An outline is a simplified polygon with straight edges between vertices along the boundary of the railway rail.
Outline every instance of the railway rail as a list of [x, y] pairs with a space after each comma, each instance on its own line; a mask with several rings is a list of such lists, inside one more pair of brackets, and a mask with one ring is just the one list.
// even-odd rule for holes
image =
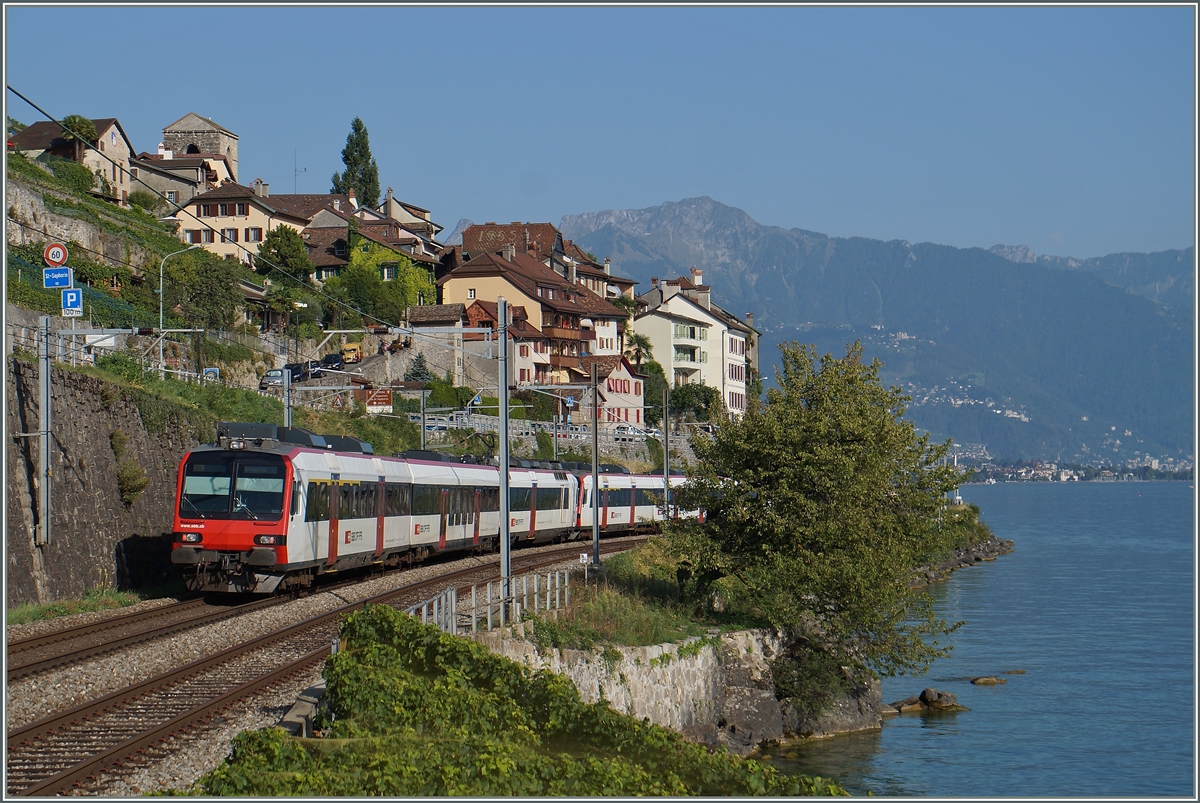
[[[102, 773], [142, 757], [173, 735], [205, 724], [229, 707], [317, 665], [330, 654], [341, 616], [370, 604], [389, 604], [404, 608], [422, 601], [431, 588], [441, 590], [452, 584], [460, 587], [497, 578], [496, 565], [477, 565], [397, 588], [313, 617], [64, 712], [8, 732], [7, 795], [40, 796], [71, 793], [102, 784]], [[578, 544], [513, 561], [515, 570], [532, 571], [564, 562], [579, 552]], [[605, 554], [629, 548], [634, 542], [601, 545]]]

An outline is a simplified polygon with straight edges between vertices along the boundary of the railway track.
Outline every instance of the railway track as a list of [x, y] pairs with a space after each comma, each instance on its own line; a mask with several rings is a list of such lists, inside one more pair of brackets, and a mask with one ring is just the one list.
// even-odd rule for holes
[[212, 605], [199, 597], [141, 612], [132, 613], [12, 642], [7, 647], [7, 679], [9, 683], [33, 674], [86, 660], [153, 639], [170, 636], [192, 628], [230, 618], [284, 601], [280, 599], [265, 599], [239, 605]]
[[[8, 732], [7, 795], [40, 796], [70, 793], [102, 784], [102, 773], [145, 755], [173, 735], [202, 725], [233, 705], [316, 666], [330, 654], [341, 616], [370, 604], [414, 605], [451, 585], [464, 586], [497, 578], [496, 565], [473, 566], [391, 590], [313, 617], [64, 712]], [[528, 572], [567, 561], [579, 552], [578, 544], [533, 556], [513, 558], [514, 572]], [[622, 550], [633, 543], [601, 545], [603, 554]]]
[[[211, 624], [290, 601], [291, 597], [285, 595], [240, 602], [224, 601], [214, 604], [201, 597], [186, 599], [174, 604], [139, 612], [130, 613], [11, 642], [7, 646], [8, 661], [6, 675], [9, 683], [37, 673], [70, 665], [111, 653], [130, 646], [178, 634], [207, 624]], [[361, 582], [363, 577], [324, 585], [314, 589], [314, 593], [333, 591]]]

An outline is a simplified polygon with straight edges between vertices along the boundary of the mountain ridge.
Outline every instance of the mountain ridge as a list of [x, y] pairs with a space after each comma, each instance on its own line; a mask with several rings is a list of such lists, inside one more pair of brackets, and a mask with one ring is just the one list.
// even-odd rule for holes
[[611, 256], [614, 270], [648, 285], [649, 278], [684, 275], [691, 266], [701, 267], [718, 303], [735, 314], [753, 313], [764, 338], [760, 358], [769, 377], [776, 344], [798, 335], [838, 350], [856, 338], [885, 362], [884, 377], [915, 393], [913, 420], [930, 422], [929, 430], [965, 441], [960, 432], [1003, 446], [1002, 457], [1079, 456], [1157, 450], [1174, 453], [1191, 448], [1192, 305], [1161, 302], [1194, 285], [1181, 266], [1194, 265], [1194, 249], [1146, 255], [1111, 255], [1091, 260], [1039, 257], [1022, 245], [963, 249], [937, 244], [826, 235], [806, 230], [760, 225], [742, 210], [701, 196], [639, 210], [615, 210], [564, 216], [560, 229], [587, 250]]

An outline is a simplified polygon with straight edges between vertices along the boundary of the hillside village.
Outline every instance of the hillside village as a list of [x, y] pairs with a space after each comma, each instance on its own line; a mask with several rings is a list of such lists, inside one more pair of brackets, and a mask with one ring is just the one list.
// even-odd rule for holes
[[[200, 249], [250, 269], [268, 267], [264, 279], [238, 282], [242, 302], [240, 323], [267, 335], [286, 333], [299, 322], [344, 336], [353, 325], [342, 322], [343, 310], [361, 310], [363, 331], [378, 335], [396, 327], [427, 334], [421, 344], [445, 343], [445, 353], [430, 362], [458, 385], [485, 386], [488, 379], [463, 356], [463, 343], [490, 339], [498, 324], [498, 298], [506, 299], [510, 313], [510, 383], [518, 390], [584, 385], [597, 367], [601, 427], [647, 428], [647, 382], [656, 371], [668, 387], [704, 386], [729, 414], [741, 416], [758, 373], [757, 336], [752, 313], [742, 319], [719, 306], [696, 267], [687, 276], [654, 278], [647, 289], [614, 271], [611, 260], [585, 252], [549, 222], [518, 222], [471, 225], [447, 243], [430, 210], [398, 198], [390, 186], [380, 199], [360, 198], [352, 186], [345, 192], [280, 194], [238, 159], [239, 136], [212, 120], [191, 113], [162, 128], [162, 140], [152, 152], [135, 148], [117, 118], [93, 118], [94, 139], [68, 135], [56, 121], [38, 122], [8, 134], [8, 150], [48, 169], [63, 160], [80, 163], [97, 178], [91, 194], [121, 208], [145, 207], [173, 230], [183, 249]], [[378, 283], [377, 299], [356, 298], [350, 282], [365, 270]], [[307, 259], [286, 263], [286, 244], [298, 240]], [[389, 343], [380, 337], [377, 351], [411, 345], [411, 339]], [[157, 278], [135, 270], [131, 281], [153, 284]], [[362, 351], [374, 354], [377, 341], [366, 336]], [[317, 304], [298, 300], [307, 290], [322, 299]], [[590, 420], [593, 412], [580, 401], [579, 420]], [[279, 355], [277, 368], [291, 355]]]

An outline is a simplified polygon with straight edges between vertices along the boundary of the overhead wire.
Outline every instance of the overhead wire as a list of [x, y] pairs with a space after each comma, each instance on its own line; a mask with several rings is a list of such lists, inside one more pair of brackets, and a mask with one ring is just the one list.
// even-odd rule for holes
[[[308, 284], [304, 280], [265, 258], [250, 250], [239, 242], [229, 243], [250, 257], [252, 265], [255, 259], [296, 282], [307, 290], [335, 304], [348, 311], [353, 312], [382, 326], [391, 326], [387, 322], [348, 304], [326, 293], [321, 289]], [[10, 85], [6, 85], [7, 89], [49, 120], [83, 144], [101, 158], [114, 166], [121, 167], [117, 162], [84, 138], [80, 134], [46, 111]], [[207, 223], [184, 206], [176, 204], [176, 214], [182, 213], [217, 235], [221, 231]], [[158, 196], [158, 193], [138, 176], [130, 174], [130, 178]]]

